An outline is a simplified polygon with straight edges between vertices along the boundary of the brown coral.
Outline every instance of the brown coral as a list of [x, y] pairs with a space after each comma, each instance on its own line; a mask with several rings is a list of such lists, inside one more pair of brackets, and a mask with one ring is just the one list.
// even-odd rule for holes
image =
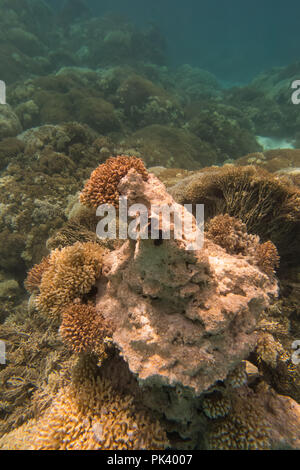
[[111, 157], [103, 164], [94, 170], [80, 195], [80, 201], [81, 203], [90, 207], [97, 207], [102, 204], [110, 203], [117, 207], [119, 202], [118, 184], [123, 177], [127, 174], [130, 169], [134, 168], [138, 173], [142, 175], [143, 179], [147, 181], [147, 171], [142, 160], [136, 157], [122, 156], [115, 157]]
[[27, 277], [24, 283], [24, 285], [27, 291], [31, 293], [36, 292], [40, 289], [39, 288], [44, 272], [50, 267], [49, 260], [49, 255], [48, 257], [44, 257], [40, 263], [36, 265], [28, 272]]
[[40, 293], [36, 300], [37, 307], [41, 312], [52, 315], [58, 315], [63, 307], [73, 302], [74, 299], [90, 292], [101, 272], [102, 260], [104, 250], [98, 244], [89, 242], [85, 243], [76, 242], [74, 245], [66, 247], [61, 250], [57, 249], [52, 252], [49, 258], [49, 267], [42, 277], [40, 285]]
[[40, 419], [30, 421], [20, 428], [5, 436], [0, 441], [0, 449], [55, 450], [137, 450], [141, 449], [156, 450], [164, 450], [169, 444], [165, 433], [158, 421], [154, 421], [148, 414], [136, 410], [132, 396], [123, 395], [113, 389], [109, 380], [89, 377], [84, 377], [80, 383], [72, 384], [61, 389], [52, 405]]
[[212, 422], [207, 435], [208, 447], [212, 450], [265, 450], [270, 448], [270, 434], [268, 425], [264, 417], [264, 409], [258, 405], [254, 397], [250, 395], [246, 397], [235, 394], [232, 403], [232, 410], [229, 415], [222, 419]]
[[205, 397], [202, 404], [203, 411], [208, 418], [213, 419], [224, 417], [228, 414], [231, 408], [231, 403], [229, 399], [221, 393], [219, 391], [215, 391], [215, 392]]
[[259, 238], [256, 236], [248, 234], [246, 225], [241, 220], [231, 217], [227, 214], [221, 214], [216, 216], [208, 222], [206, 232], [207, 236], [213, 240], [217, 244], [226, 250], [229, 254], [240, 254], [247, 255], [258, 242]]
[[239, 365], [230, 372], [226, 378], [226, 385], [232, 388], [236, 388], [240, 387], [246, 383], [247, 383], [246, 365], [246, 361], [242, 361]]
[[300, 415], [300, 407], [295, 401], [288, 397], [279, 395], [264, 382], [260, 382], [253, 390], [246, 386], [238, 389], [231, 395], [232, 409], [226, 417], [218, 420], [211, 420], [206, 436], [208, 448], [215, 450], [250, 450], [281, 449], [298, 449], [300, 441], [299, 423]]
[[300, 231], [299, 217], [300, 195], [299, 188], [287, 181], [274, 176], [264, 170], [253, 166], [239, 167], [226, 165], [221, 168], [211, 167], [200, 171], [176, 184], [170, 191], [177, 203], [184, 204], [205, 204], [205, 216], [208, 220], [216, 215], [226, 213], [241, 220], [246, 224], [248, 233], [257, 234], [264, 241], [270, 240], [275, 244], [284, 263], [294, 264], [300, 253], [298, 240]]
[[60, 328], [60, 332], [64, 342], [75, 352], [86, 352], [97, 351], [97, 349], [106, 336], [112, 336], [112, 329], [104, 321], [103, 317], [99, 314], [97, 314], [95, 307], [91, 305], [87, 305], [80, 303], [74, 303], [64, 308], [62, 316], [63, 320]]
[[279, 259], [278, 252], [275, 246], [270, 240], [264, 243], [257, 246], [256, 257], [257, 263], [261, 270], [270, 275], [274, 273], [275, 269], [279, 264]]

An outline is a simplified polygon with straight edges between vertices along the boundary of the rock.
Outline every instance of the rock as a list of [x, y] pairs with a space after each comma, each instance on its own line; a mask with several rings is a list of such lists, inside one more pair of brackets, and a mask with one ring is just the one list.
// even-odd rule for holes
[[[277, 295], [277, 283], [274, 277], [270, 278], [248, 262], [245, 257], [228, 255], [222, 248], [207, 240], [201, 250], [187, 250], [193, 234], [189, 232], [175, 240], [172, 236], [175, 227], [171, 224], [171, 240], [127, 240], [121, 248], [112, 252], [104, 259], [103, 274], [98, 286], [97, 310], [116, 328], [112, 339], [133, 373], [137, 375], [140, 382], [147, 385], [180, 385], [190, 388], [197, 396], [219, 380], [224, 380], [230, 370], [248, 355], [256, 344], [256, 335], [254, 331], [259, 314], [268, 306], [270, 298]], [[147, 207], [154, 206], [173, 205], [177, 215], [184, 209], [167, 192], [164, 185], [152, 174], [146, 183], [133, 169], [120, 182], [118, 189], [122, 195], [128, 197], [128, 204], [141, 203]]]

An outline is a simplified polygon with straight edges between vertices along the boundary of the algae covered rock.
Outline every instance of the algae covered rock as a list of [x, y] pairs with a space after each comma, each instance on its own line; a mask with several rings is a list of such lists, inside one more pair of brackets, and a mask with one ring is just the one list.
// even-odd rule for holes
[[15, 114], [10, 106], [5, 104], [0, 104], [0, 139], [8, 137], [14, 137], [18, 135], [22, 131], [22, 127], [20, 122], [16, 114]]
[[[217, 245], [207, 239], [203, 248], [195, 251], [188, 250], [190, 234], [185, 233], [185, 238], [154, 240], [140, 238], [134, 245], [128, 240], [119, 250], [115, 250], [104, 259], [103, 277], [99, 280], [97, 310], [103, 314], [105, 321], [114, 325], [113, 340], [132, 372], [137, 375], [140, 382], [149, 385], [181, 385], [191, 389], [198, 395], [219, 380], [224, 380], [232, 366], [245, 358], [254, 347], [256, 341], [255, 326], [259, 315], [277, 293], [277, 284], [272, 275], [268, 276], [247, 261], [247, 257], [238, 257], [230, 255]], [[127, 196], [129, 204], [143, 202], [148, 207], [175, 204], [175, 211], [181, 212], [182, 206], [176, 204], [163, 185], [151, 174], [146, 182], [133, 169], [120, 181], [119, 188], [120, 195]]]

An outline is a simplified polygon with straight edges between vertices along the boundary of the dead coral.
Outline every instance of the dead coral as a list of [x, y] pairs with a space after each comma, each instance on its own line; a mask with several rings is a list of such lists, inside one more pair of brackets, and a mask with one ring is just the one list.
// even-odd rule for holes
[[103, 317], [97, 313], [95, 307], [91, 305], [87, 305], [80, 303], [74, 303], [63, 309], [62, 317], [63, 319], [60, 329], [60, 333], [64, 342], [75, 352], [97, 352], [106, 336], [112, 336], [112, 328], [106, 324]]
[[83, 243], [77, 242], [72, 246], [66, 247], [61, 250], [57, 249], [52, 252], [49, 258], [49, 267], [42, 277], [42, 280], [39, 288], [40, 292], [36, 300], [37, 307], [42, 312], [48, 315], [55, 315], [59, 314], [62, 308], [71, 303], [74, 299], [90, 292], [96, 281], [100, 275], [103, 255], [104, 251], [98, 244], [92, 243]]
[[120, 156], [110, 158], [103, 164], [102, 164], [92, 172], [91, 176], [80, 195], [80, 200], [82, 204], [92, 207], [97, 207], [102, 204], [110, 203], [117, 207], [119, 202], [119, 195], [117, 187], [121, 179], [127, 174], [130, 169], [134, 168], [138, 173], [142, 175], [143, 179], [147, 181], [147, 171], [141, 159], [134, 157]]

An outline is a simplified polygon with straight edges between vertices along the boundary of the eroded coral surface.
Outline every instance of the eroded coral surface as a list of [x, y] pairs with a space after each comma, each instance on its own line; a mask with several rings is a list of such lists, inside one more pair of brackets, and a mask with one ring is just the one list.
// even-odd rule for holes
[[[222, 248], [207, 240], [202, 250], [188, 251], [188, 240], [183, 238], [176, 240], [139, 240], [135, 243], [128, 241], [118, 250], [111, 253], [104, 261], [103, 270], [104, 276], [99, 280], [97, 308], [107, 319], [117, 326], [112, 338], [133, 371], [141, 381], [173, 385], [180, 384], [192, 388], [197, 395], [217, 381], [225, 378], [230, 368], [247, 356], [255, 344], [256, 338], [254, 331], [258, 316], [268, 304], [271, 296], [277, 296], [277, 283], [273, 277], [268, 277], [255, 266], [250, 265], [245, 258], [232, 256], [225, 252]], [[147, 206], [153, 205], [176, 204], [163, 185], [151, 174], [146, 182], [133, 170], [121, 181], [119, 187], [120, 194], [126, 195], [130, 204], [141, 202]], [[176, 205], [177, 213], [183, 206]]]

